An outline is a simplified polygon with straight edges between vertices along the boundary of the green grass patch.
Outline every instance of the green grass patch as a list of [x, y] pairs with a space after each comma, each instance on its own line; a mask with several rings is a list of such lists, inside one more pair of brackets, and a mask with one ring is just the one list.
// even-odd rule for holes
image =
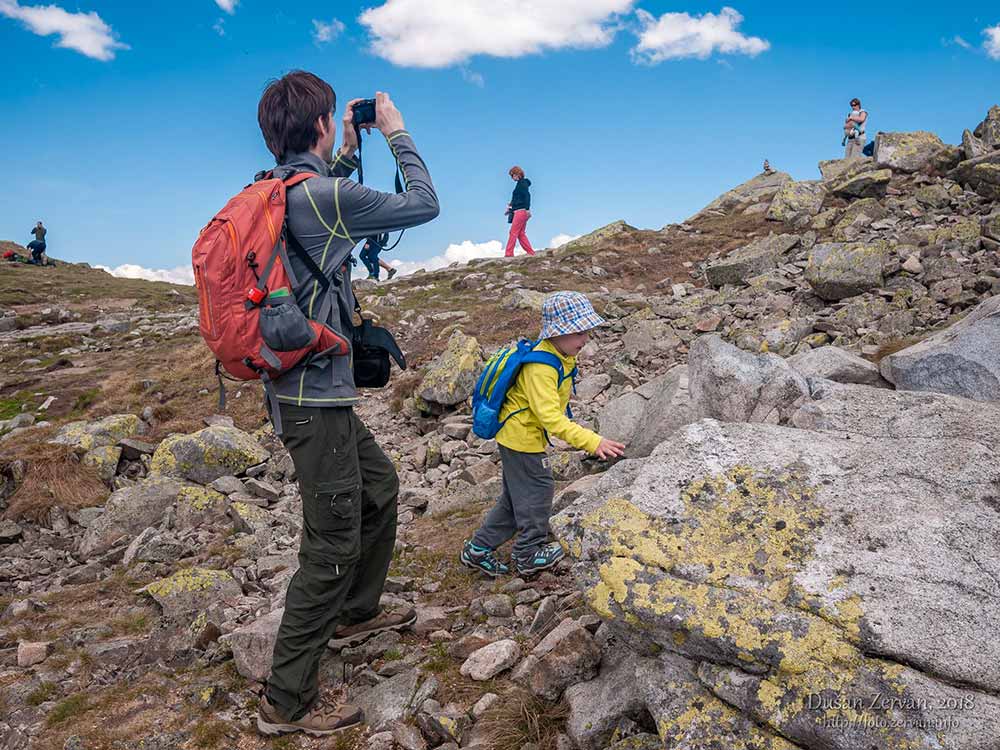
[[192, 740], [195, 747], [204, 748], [208, 750], [219, 747], [223, 741], [228, 739], [228, 734], [230, 730], [230, 725], [226, 722], [215, 720], [203, 720], [196, 725], [192, 733]]
[[438, 643], [433, 645], [427, 650], [428, 656], [427, 660], [422, 665], [423, 669], [432, 673], [439, 674], [446, 672], [454, 665], [454, 661], [449, 655], [443, 643]]
[[25, 404], [30, 404], [31, 402], [25, 395], [20, 393], [4, 398], [0, 398], [0, 420], [5, 420], [13, 418], [22, 412]]
[[96, 400], [99, 396], [101, 392], [100, 387], [94, 387], [81, 392], [76, 398], [71, 410], [72, 415], [79, 415], [86, 411]]
[[26, 703], [31, 706], [38, 706], [50, 700], [58, 691], [58, 686], [52, 682], [43, 682], [26, 697]]
[[56, 726], [70, 719], [81, 715], [90, 709], [90, 705], [86, 695], [82, 693], [79, 693], [69, 696], [58, 703], [56, 705], [46, 718], [46, 722], [48, 726]]

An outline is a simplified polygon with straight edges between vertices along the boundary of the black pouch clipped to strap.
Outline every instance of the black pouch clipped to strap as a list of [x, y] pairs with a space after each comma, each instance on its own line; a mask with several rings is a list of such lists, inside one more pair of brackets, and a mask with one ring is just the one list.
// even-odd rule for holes
[[361, 325], [354, 326], [352, 339], [353, 347], [353, 370], [355, 385], [359, 388], [382, 388], [390, 381], [390, 356], [403, 371], [407, 368], [405, 358], [391, 333], [387, 329], [374, 325], [370, 319], [363, 319]]

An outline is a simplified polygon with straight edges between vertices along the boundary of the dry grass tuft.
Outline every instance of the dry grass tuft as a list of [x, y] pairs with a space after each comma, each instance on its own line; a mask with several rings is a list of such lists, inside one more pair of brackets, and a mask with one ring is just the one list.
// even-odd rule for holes
[[46, 443], [40, 440], [41, 435], [33, 435], [33, 442], [15, 446], [0, 458], [0, 466], [6, 466], [15, 461], [23, 460], [26, 464], [25, 478], [11, 496], [5, 517], [15, 519], [25, 519], [40, 523], [46, 522], [51, 509], [56, 506], [69, 510], [100, 505], [108, 498], [109, 490], [94, 468], [83, 465], [71, 447]]
[[872, 358], [872, 360], [876, 365], [884, 358], [891, 355], [908, 348], [920, 342], [922, 337], [907, 337], [885, 343], [880, 347]]
[[555, 750], [557, 737], [564, 727], [569, 714], [569, 707], [565, 702], [551, 703], [535, 696], [519, 686], [504, 694], [496, 707], [485, 714], [480, 720], [479, 725], [485, 732], [486, 746], [494, 750], [517, 750], [530, 743], [540, 750]]

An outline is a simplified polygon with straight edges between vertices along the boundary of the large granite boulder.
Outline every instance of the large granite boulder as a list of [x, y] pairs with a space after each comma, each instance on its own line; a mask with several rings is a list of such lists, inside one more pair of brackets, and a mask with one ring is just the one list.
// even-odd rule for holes
[[914, 131], [912, 132], [879, 132], [875, 138], [874, 158], [879, 167], [887, 167], [900, 172], [916, 172], [929, 164], [935, 156], [945, 145], [937, 135], [924, 131]]
[[620, 235], [636, 231], [635, 227], [629, 225], [623, 220], [618, 220], [572, 240], [551, 251], [560, 255], [568, 254], [581, 249], [604, 243]]
[[888, 244], [882, 240], [869, 243], [823, 243], [815, 245], [810, 252], [808, 265], [805, 276], [815, 293], [824, 300], [834, 301], [857, 295], [883, 285], [883, 271], [888, 253]]
[[[824, 389], [864, 392], [874, 402], [887, 399], [869, 421], [859, 411], [831, 421], [829, 433], [771, 425], [700, 421], [682, 428], [648, 458], [619, 463], [592, 489], [553, 519], [553, 528], [578, 562], [572, 570], [590, 606], [605, 619], [685, 661], [652, 667], [668, 706], [684, 694], [683, 710], [656, 723], [668, 747], [695, 723], [705, 732], [692, 747], [790, 747], [752, 734], [777, 735], [805, 750], [855, 750], [860, 747], [981, 749], [984, 737], [1000, 737], [1000, 673], [995, 668], [1000, 646], [987, 636], [1000, 626], [1000, 562], [992, 552], [1000, 526], [994, 487], [1000, 482], [1000, 408], [990, 407], [992, 428], [977, 420], [950, 425], [944, 403], [912, 415], [891, 391], [821, 382]], [[711, 726], [715, 699], [727, 708], [722, 717], [745, 720], [744, 725]], [[696, 680], [714, 699], [706, 702], [689, 692]], [[912, 426], [896, 436], [890, 414]], [[645, 704], [649, 697], [635, 689], [626, 694]], [[585, 686], [566, 691], [571, 706]]]
[[744, 351], [726, 342], [717, 334], [697, 338], [690, 348], [688, 366], [688, 379], [691, 404], [696, 418], [709, 417], [726, 421], [785, 423], [809, 392], [805, 378], [793, 369], [779, 356], [768, 353], [756, 354]]
[[603, 436], [626, 443], [626, 457], [640, 457], [649, 455], [655, 447], [677, 429], [695, 419], [688, 389], [688, 366], [678, 365], [636, 389], [607, 403], [596, 416], [595, 429]]
[[806, 225], [813, 217], [819, 213], [827, 192], [822, 180], [802, 181], [785, 183], [776, 194], [767, 213], [767, 219], [785, 222], [798, 226]]
[[122, 488], [112, 493], [105, 504], [103, 514], [97, 517], [86, 530], [81, 541], [79, 552], [81, 558], [91, 557], [107, 550], [117, 541], [124, 538], [130, 540], [145, 528], [159, 524], [165, 511], [174, 503], [182, 489], [182, 483], [170, 477], [151, 477], [135, 485]]
[[961, 396], [978, 401], [1000, 401], [1000, 296], [994, 296], [981, 303], [959, 322], [922, 340], [916, 344], [884, 357], [880, 363], [880, 370], [883, 377], [901, 390], [933, 391]]
[[433, 411], [442, 407], [451, 407], [466, 401], [471, 395], [483, 363], [481, 348], [477, 339], [457, 330], [451, 335], [445, 350], [430, 363], [421, 382], [415, 390], [415, 395], [418, 407], [424, 411]]
[[188, 435], [174, 434], [162, 441], [153, 456], [151, 463], [151, 473], [182, 478], [203, 484], [208, 484], [223, 476], [240, 474], [250, 467], [267, 461], [270, 455], [251, 435], [235, 427], [217, 424]]
[[717, 287], [727, 284], [742, 284], [749, 278], [775, 268], [782, 262], [783, 255], [800, 242], [801, 236], [794, 234], [784, 234], [755, 240], [749, 244], [730, 253], [726, 256], [707, 265], [705, 271], [707, 283], [711, 286]]

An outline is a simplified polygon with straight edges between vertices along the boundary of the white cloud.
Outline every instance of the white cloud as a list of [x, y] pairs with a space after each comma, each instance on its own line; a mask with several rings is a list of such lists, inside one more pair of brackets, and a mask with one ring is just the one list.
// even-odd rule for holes
[[987, 38], [983, 46], [989, 57], [996, 60], [1000, 60], [1000, 24], [983, 30], [983, 35]]
[[953, 37], [952, 41], [959, 46], [966, 49], [970, 49], [972, 45], [962, 37], [958, 35]]
[[443, 268], [454, 263], [466, 263], [470, 260], [478, 258], [495, 257], [504, 257], [504, 247], [500, 241], [495, 240], [478, 243], [467, 240], [457, 244], [450, 244], [443, 254], [433, 256], [425, 260], [417, 261], [388, 260], [383, 256], [392, 266], [398, 269], [400, 275], [406, 275], [422, 268], [427, 271], [431, 271]]
[[151, 281], [164, 281], [179, 284], [194, 285], [193, 269], [190, 265], [176, 267], [172, 269], [151, 269], [132, 264], [124, 264], [113, 268], [98, 264], [96, 268], [103, 270], [117, 277], [136, 279], [143, 279]]
[[690, 58], [707, 59], [713, 52], [754, 56], [769, 49], [771, 43], [758, 37], [749, 37], [737, 31], [744, 17], [732, 7], [723, 7], [719, 14], [707, 13], [700, 16], [693, 16], [687, 13], [665, 13], [658, 18], [641, 9], [636, 12], [640, 25], [638, 44], [632, 50], [633, 59], [637, 62], [652, 65], [671, 59]]
[[225, 23], [224, 19], [220, 17], [212, 27], [220, 36], [225, 36]]
[[485, 79], [480, 73], [470, 70], [462, 66], [461, 73], [462, 77], [466, 82], [481, 88], [483, 88], [485, 84]]
[[20, 21], [32, 32], [40, 36], [59, 35], [55, 46], [75, 50], [88, 57], [103, 61], [109, 61], [115, 57], [115, 50], [130, 48], [117, 40], [115, 32], [101, 18], [96, 12], [69, 12], [56, 5], [34, 6], [22, 6], [15, 0], [0, 0], [0, 15]]
[[549, 242], [548, 247], [553, 248], [557, 248], [569, 242], [578, 238], [583, 235], [573, 235], [562, 233], [552, 238]]
[[236, 6], [240, 0], [215, 0], [217, 6], [225, 12], [231, 15], [234, 14]]
[[358, 19], [372, 34], [371, 51], [397, 65], [427, 68], [440, 68], [463, 62], [476, 55], [510, 58], [565, 48], [595, 48], [608, 46], [617, 32], [616, 15], [630, 12], [636, 0], [577, 0], [571, 4], [561, 0], [460, 0], [385, 0], [381, 5], [364, 11]]
[[320, 44], [332, 41], [345, 29], [345, 25], [337, 19], [332, 19], [329, 23], [314, 19], [312, 21], [313, 27], [312, 38], [316, 44]]

